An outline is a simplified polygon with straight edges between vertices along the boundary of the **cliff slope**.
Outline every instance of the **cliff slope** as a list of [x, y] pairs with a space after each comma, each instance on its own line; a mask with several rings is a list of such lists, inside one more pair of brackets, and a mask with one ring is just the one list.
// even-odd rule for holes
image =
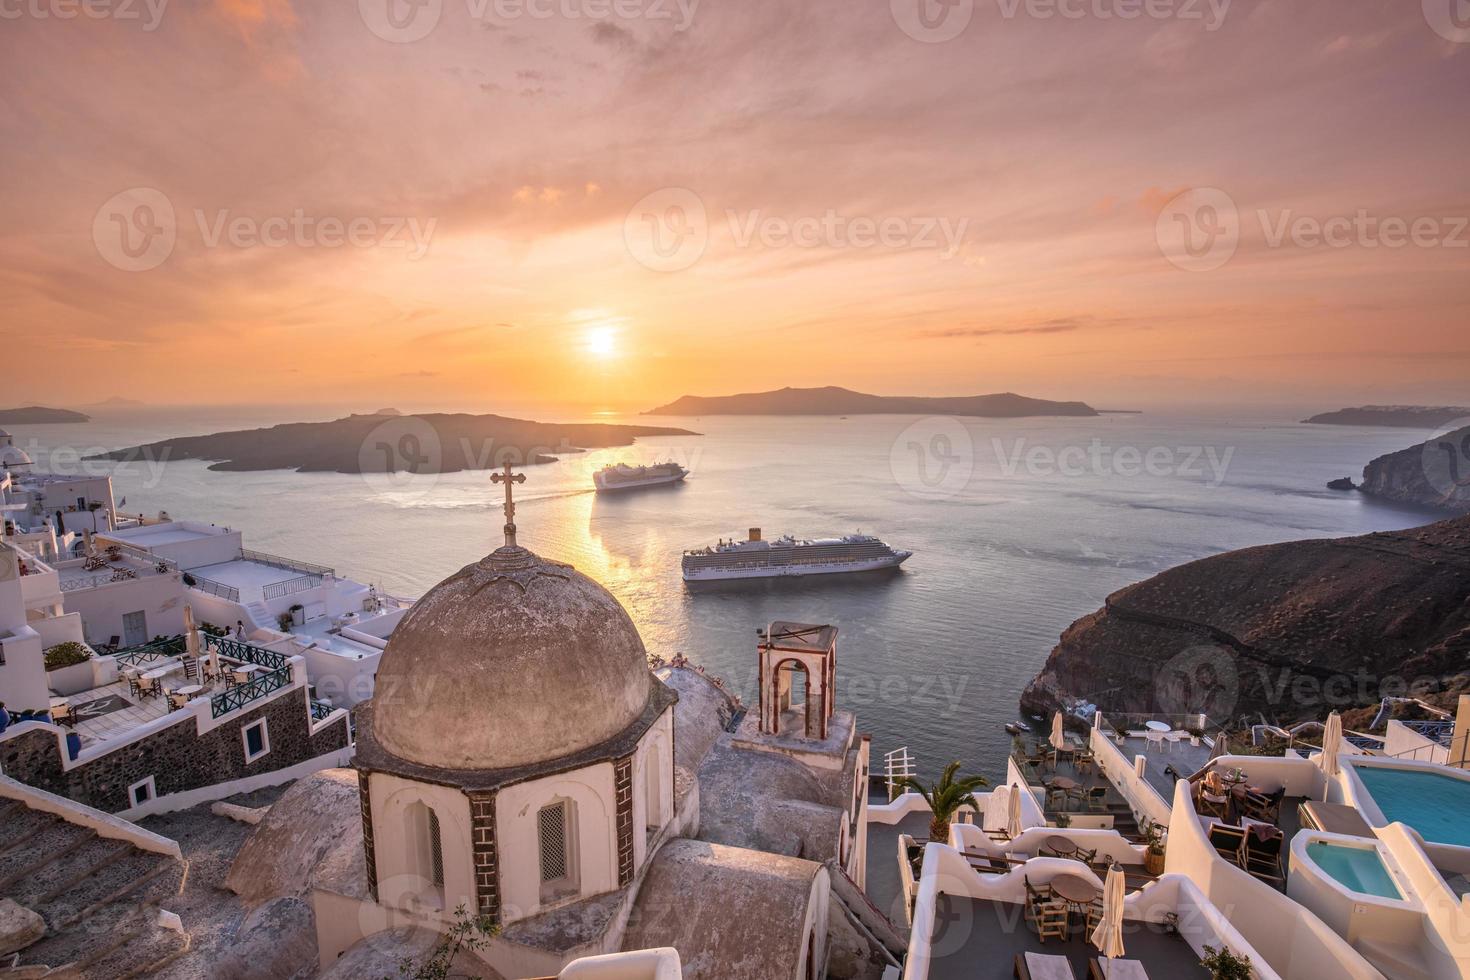
[[1444, 698], [1470, 686], [1470, 516], [1413, 529], [1340, 539], [1311, 540], [1239, 550], [1186, 564], [1112, 594], [1103, 608], [1071, 625], [1021, 699], [1023, 710], [1044, 716], [1064, 702], [1089, 701], [1107, 712], [1207, 713], [1218, 723], [1230, 718], [1292, 722], [1410, 692]]
[[1397, 502], [1433, 507], [1457, 513], [1470, 513], [1470, 425], [1404, 450], [1377, 458], [1366, 465], [1363, 472], [1362, 492]]

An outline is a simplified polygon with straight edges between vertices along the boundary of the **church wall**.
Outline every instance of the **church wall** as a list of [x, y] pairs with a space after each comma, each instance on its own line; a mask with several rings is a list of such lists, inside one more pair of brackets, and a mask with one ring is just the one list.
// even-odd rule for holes
[[[650, 827], [665, 828], [674, 817], [673, 709], [669, 708], [641, 739], [633, 761], [633, 867], [642, 867], [649, 857], [648, 847], [657, 835], [647, 832]], [[661, 810], [650, 818], [649, 803], [650, 759], [657, 759], [657, 802]]]
[[496, 807], [496, 835], [500, 857], [501, 907], [502, 921], [508, 923], [542, 910], [537, 813], [545, 806], [563, 798], [575, 803], [574, 834], [574, 861], [577, 871], [578, 895], [561, 898], [545, 908], [565, 903], [576, 897], [589, 897], [619, 888], [616, 840], [616, 797], [614, 764], [602, 763], [584, 768], [511, 786], [498, 791]]
[[[389, 774], [374, 772], [369, 775], [370, 804], [379, 902], [395, 908], [423, 908], [431, 917], [437, 907], [446, 921], [451, 919], [454, 908], [461, 903], [471, 911], [477, 907], [470, 803], [459, 789], [406, 780]], [[442, 893], [419, 871], [418, 849], [423, 843], [412, 833], [409, 809], [418, 802], [433, 810], [439, 821], [444, 882]]]

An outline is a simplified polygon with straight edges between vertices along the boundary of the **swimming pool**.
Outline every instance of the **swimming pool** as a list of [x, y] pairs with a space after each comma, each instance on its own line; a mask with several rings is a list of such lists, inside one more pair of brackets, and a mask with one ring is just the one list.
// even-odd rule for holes
[[1341, 845], [1317, 840], [1306, 846], [1307, 855], [1325, 872], [1348, 889], [1362, 894], [1403, 901], [1402, 896], [1375, 848]]
[[1428, 842], [1470, 847], [1470, 781], [1438, 773], [1416, 769], [1361, 765], [1355, 767], [1356, 773], [1388, 822], [1402, 822], [1413, 828]]

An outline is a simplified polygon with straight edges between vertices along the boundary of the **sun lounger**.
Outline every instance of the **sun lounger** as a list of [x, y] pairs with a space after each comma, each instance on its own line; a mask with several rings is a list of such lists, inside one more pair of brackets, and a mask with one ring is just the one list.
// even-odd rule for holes
[[1016, 955], [1014, 971], [1018, 980], [1077, 980], [1067, 956], [1027, 952]]
[[1104, 959], [1092, 959], [1089, 965], [1089, 980], [1150, 980], [1141, 962], [1137, 960], [1125, 959], [1108, 960]]

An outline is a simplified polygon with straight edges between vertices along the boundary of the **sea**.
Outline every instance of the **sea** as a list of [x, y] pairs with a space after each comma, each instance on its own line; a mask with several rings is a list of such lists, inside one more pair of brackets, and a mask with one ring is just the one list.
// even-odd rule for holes
[[[964, 419], [905, 416], [652, 418], [637, 416], [595, 420], [684, 427], [699, 435], [645, 437], [628, 447], [572, 453], [529, 467], [515, 494], [520, 543], [581, 570], [608, 588], [626, 607], [652, 655], [685, 654], [754, 704], [757, 628], [777, 619], [838, 626], [837, 699], [873, 738], [876, 771], [884, 754], [906, 748], [926, 775], [957, 759], [966, 770], [1001, 779], [1019, 695], [1071, 622], [1098, 609], [1109, 593], [1182, 563], [1246, 546], [1417, 526], [1435, 515], [1325, 488], [1330, 479], [1359, 475], [1365, 462], [1428, 437], [1417, 430], [1306, 425], [1285, 414], [1180, 410], [1079, 418]], [[394, 595], [415, 597], [502, 543], [503, 491], [482, 471], [438, 475], [212, 471], [206, 462], [83, 463], [89, 453], [179, 436], [337, 417], [321, 409], [95, 410], [92, 423], [8, 427], [42, 471], [110, 473], [123, 511], [210, 522], [244, 531], [246, 547], [323, 564]], [[748, 534], [751, 528], [775, 536], [822, 537], [862, 531], [915, 554], [897, 573], [756, 583], [693, 591], [680, 578], [681, 551]], [[592, 492], [592, 472], [610, 462], [646, 463], [671, 458], [692, 470], [682, 485], [609, 495]], [[385, 452], [433, 441], [420, 419], [385, 420]]]

